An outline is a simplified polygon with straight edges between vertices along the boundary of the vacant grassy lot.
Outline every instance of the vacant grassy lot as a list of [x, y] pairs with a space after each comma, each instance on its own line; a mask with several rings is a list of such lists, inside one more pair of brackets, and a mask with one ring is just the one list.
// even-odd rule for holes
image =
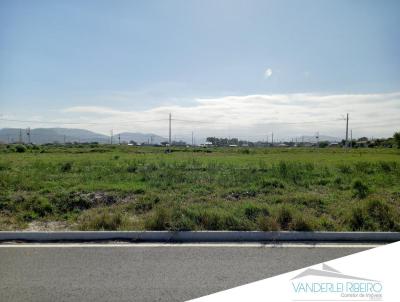
[[361, 230], [400, 231], [400, 152], [393, 149], [264, 149], [174, 149], [172, 153], [166, 155], [163, 148], [94, 145], [69, 147], [40, 147], [18, 150], [14, 147], [2, 146], [0, 150], [0, 229], [47, 229], [122, 230], [144, 229], [155, 230]]

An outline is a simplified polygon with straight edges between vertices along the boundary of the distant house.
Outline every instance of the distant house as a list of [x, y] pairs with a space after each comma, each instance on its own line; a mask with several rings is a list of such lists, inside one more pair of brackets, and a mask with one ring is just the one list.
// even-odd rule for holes
[[234, 144], [230, 144], [229, 147], [238, 147], [238, 145]]
[[366, 139], [365, 141], [363, 140], [361, 141], [357, 141], [356, 144], [357, 147], [368, 147], [368, 143], [369, 143]]
[[341, 145], [337, 142], [333, 142], [329, 144], [329, 147], [338, 147]]

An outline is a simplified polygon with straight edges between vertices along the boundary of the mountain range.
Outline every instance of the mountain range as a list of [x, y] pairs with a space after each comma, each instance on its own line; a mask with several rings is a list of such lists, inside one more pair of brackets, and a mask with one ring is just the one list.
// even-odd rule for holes
[[[30, 142], [36, 144], [74, 142], [89, 143], [87, 142], [110, 143], [110, 136], [83, 129], [59, 128], [36, 128], [30, 130]], [[150, 133], [141, 133], [121, 132], [123, 133], [118, 133], [113, 136], [113, 142], [118, 143], [119, 139], [121, 143], [128, 143], [131, 141], [138, 143], [144, 143], [159, 144], [168, 140], [161, 136]], [[0, 142], [7, 143], [20, 142], [29, 143], [29, 138], [26, 129], [10, 128], [0, 129]], [[317, 140], [315, 136], [302, 136], [297, 138], [297, 142], [308, 142], [315, 143]], [[319, 137], [319, 141], [325, 141], [336, 142], [341, 140], [339, 138], [330, 136], [320, 135]], [[197, 143], [201, 143], [201, 139], [198, 139]]]
[[[83, 129], [57, 128], [37, 128], [30, 130], [30, 142], [36, 144], [74, 142], [80, 142], [82, 143], [87, 142], [110, 143], [110, 136], [105, 135], [87, 130]], [[137, 143], [145, 143], [150, 142], [154, 144], [158, 144], [168, 139], [151, 133], [135, 133], [125, 132], [113, 135], [113, 142], [117, 143], [120, 138], [121, 143], [126, 142], [134, 141]], [[0, 142], [8, 143], [19, 142], [21, 141], [25, 143], [29, 143], [29, 137], [27, 129], [9, 128], [0, 129]]]

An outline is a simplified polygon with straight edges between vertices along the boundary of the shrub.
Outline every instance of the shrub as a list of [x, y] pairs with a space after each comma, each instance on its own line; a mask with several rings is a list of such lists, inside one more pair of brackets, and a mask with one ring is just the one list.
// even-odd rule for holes
[[313, 229], [313, 228], [309, 220], [305, 219], [302, 215], [298, 215], [293, 221], [290, 228], [293, 230], [298, 231], [312, 231]]
[[137, 169], [137, 166], [131, 165], [130, 164], [127, 168], [127, 172], [130, 173], [135, 173]]
[[290, 208], [286, 206], [282, 206], [284, 207], [281, 207], [278, 213], [277, 220], [277, 221], [282, 229], [288, 229], [289, 225], [292, 221], [293, 220], [293, 216], [292, 212]]
[[387, 231], [392, 230], [395, 224], [393, 216], [395, 210], [390, 208], [387, 204], [386, 202], [378, 200], [370, 200], [366, 205], [366, 211], [371, 220], [378, 225], [380, 230], [385, 231]]
[[133, 190], [134, 195], [135, 194], [139, 194], [137, 195], [141, 194], [144, 194], [145, 193], [145, 189], [141, 188], [137, 188]]
[[316, 185], [327, 186], [325, 185], [329, 184], [330, 180], [329, 179], [321, 178], [323, 179], [318, 179], [316, 183], [318, 184]]
[[169, 229], [170, 225], [171, 214], [166, 208], [162, 207], [161, 208], [157, 208], [153, 215], [147, 219], [145, 223], [146, 229], [153, 230], [165, 230]]
[[399, 214], [397, 209], [388, 205], [385, 201], [375, 200], [368, 200], [364, 205], [356, 207], [352, 209], [349, 221], [350, 227], [354, 230], [369, 230], [392, 231], [397, 231], [400, 227], [396, 220]]
[[368, 162], [356, 162], [355, 165], [356, 170], [359, 172], [369, 174], [373, 174], [375, 171], [373, 165], [372, 165]]
[[339, 186], [344, 183], [343, 179], [342, 178], [338, 176], [339, 177], [336, 177], [333, 181], [334, 184], [338, 186]]
[[135, 211], [138, 213], [144, 213], [150, 211], [160, 200], [158, 196], [144, 196], [146, 197], [141, 198], [135, 206]]
[[348, 165], [342, 164], [344, 165], [340, 165], [338, 168], [341, 173], [346, 174], [351, 174], [352, 172], [352, 168]]
[[275, 218], [269, 216], [265, 217], [266, 216], [259, 216], [257, 220], [257, 224], [260, 230], [265, 231], [275, 231], [279, 230], [279, 225]]
[[288, 166], [286, 162], [282, 161], [280, 161], [278, 167], [279, 175], [280, 173], [281, 177], [286, 178], [288, 175]]
[[63, 163], [60, 168], [61, 172], [69, 172], [72, 168], [72, 163], [70, 162], [65, 162], [67, 163]]
[[55, 206], [58, 212], [63, 213], [65, 213], [73, 211], [79, 211], [83, 210], [88, 209], [92, 206], [92, 202], [90, 201], [89, 197], [83, 194], [81, 194], [77, 192], [73, 192], [69, 193], [62, 193], [57, 195], [52, 198], [52, 202]]
[[120, 212], [109, 212], [109, 210], [103, 210], [103, 209], [96, 212], [87, 212], [82, 215], [79, 219], [79, 228], [82, 230], [117, 230], [127, 224], [127, 218]]
[[35, 195], [24, 198], [26, 197], [21, 197], [19, 198], [19, 202], [22, 207], [23, 213], [23, 219], [26, 220], [30, 220], [35, 219], [39, 217], [43, 217], [47, 215], [48, 214], [52, 213], [53, 209], [52, 206], [47, 199], [47, 198], [40, 196]]
[[23, 153], [27, 150], [25, 146], [23, 145], [16, 145], [15, 147], [15, 151], [18, 153]]
[[259, 207], [252, 204], [249, 204], [244, 207], [244, 213], [246, 218], [252, 221], [256, 221], [256, 220], [260, 215], [267, 216], [269, 215], [269, 213], [268, 209]]
[[365, 198], [368, 194], [369, 190], [368, 186], [361, 181], [361, 180], [358, 179], [354, 181], [352, 187], [354, 190], [354, 196], [359, 198], [361, 199]]
[[388, 162], [382, 161], [380, 162], [379, 163], [380, 169], [384, 172], [388, 173], [396, 170], [397, 166], [397, 162]]
[[351, 212], [349, 222], [350, 226], [353, 231], [359, 231], [364, 229], [367, 224], [366, 218], [364, 214], [363, 209], [360, 207], [356, 207], [351, 210]]

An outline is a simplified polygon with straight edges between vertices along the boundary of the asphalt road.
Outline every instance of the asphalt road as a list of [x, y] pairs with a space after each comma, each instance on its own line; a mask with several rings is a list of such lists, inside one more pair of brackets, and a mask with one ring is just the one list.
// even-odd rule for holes
[[28, 245], [10, 246], [0, 245], [0, 301], [180, 301], [195, 298], [304, 267], [358, 252], [367, 249], [367, 247], [304, 247], [228, 246], [158, 245], [125, 245], [121, 246], [101, 245], [70, 246], [66, 245]]

